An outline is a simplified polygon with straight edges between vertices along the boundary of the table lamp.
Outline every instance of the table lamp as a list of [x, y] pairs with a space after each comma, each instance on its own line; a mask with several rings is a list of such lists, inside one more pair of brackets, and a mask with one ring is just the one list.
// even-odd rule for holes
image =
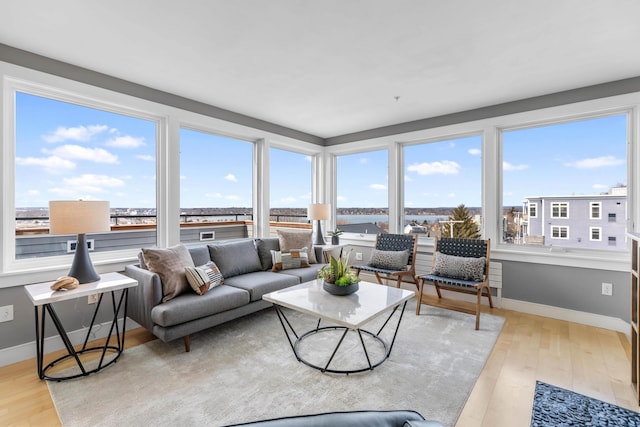
[[309, 204], [308, 211], [308, 218], [311, 220], [317, 220], [317, 224], [316, 237], [314, 245], [325, 245], [325, 243], [321, 227], [320, 220], [328, 220], [330, 217], [330, 208], [328, 204], [319, 203]]
[[100, 277], [95, 270], [89, 256], [86, 238], [86, 233], [110, 232], [110, 210], [108, 201], [79, 201], [49, 201], [50, 235], [77, 234], [77, 240], [75, 253], [71, 268], [68, 275], [77, 279], [81, 284], [99, 281]]

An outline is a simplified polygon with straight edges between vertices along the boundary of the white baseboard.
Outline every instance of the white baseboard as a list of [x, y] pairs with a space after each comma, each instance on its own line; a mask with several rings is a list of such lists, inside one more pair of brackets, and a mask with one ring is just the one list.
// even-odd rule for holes
[[[0, 349], [0, 367], [26, 360], [36, 358], [36, 341], [34, 341], [16, 346], [3, 349]], [[51, 337], [45, 338], [44, 348], [45, 354], [65, 348], [61, 338], [57, 335]], [[111, 321], [100, 324], [94, 325], [93, 330], [89, 341], [106, 337], [111, 326]], [[69, 332], [68, 333], [69, 338], [74, 346], [83, 343], [87, 333], [88, 327]], [[140, 325], [128, 318], [126, 330], [132, 330], [140, 327]], [[122, 319], [120, 319], [118, 325], [122, 331]], [[34, 363], [34, 371], [36, 370], [35, 361]]]
[[[529, 302], [504, 298], [497, 298], [493, 296], [494, 307], [561, 320], [592, 326], [624, 333], [630, 340], [630, 324], [621, 319], [602, 315], [568, 309]], [[470, 295], [456, 293], [455, 299], [475, 303], [477, 297]], [[437, 295], [434, 285], [425, 285], [424, 290], [424, 294], [433, 296]], [[481, 304], [488, 304], [487, 299], [483, 296]], [[449, 296], [444, 289], [442, 297], [446, 298]]]

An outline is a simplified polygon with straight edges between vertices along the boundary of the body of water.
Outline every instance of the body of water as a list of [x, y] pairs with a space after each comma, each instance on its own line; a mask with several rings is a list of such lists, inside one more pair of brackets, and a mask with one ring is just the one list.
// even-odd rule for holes
[[[388, 223], [390, 218], [386, 215], [338, 215], [337, 218], [338, 222], [355, 223]], [[441, 221], [448, 219], [448, 216], [436, 215], [405, 215], [405, 224], [416, 221], [420, 225], [425, 219], [431, 224], [433, 224], [437, 218]]]

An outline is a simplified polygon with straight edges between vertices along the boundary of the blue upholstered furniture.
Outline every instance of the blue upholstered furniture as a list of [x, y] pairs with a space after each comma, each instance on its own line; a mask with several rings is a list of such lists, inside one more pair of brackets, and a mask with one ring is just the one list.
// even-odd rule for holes
[[298, 416], [251, 422], [242, 424], [236, 424], [232, 426], [274, 427], [445, 427], [440, 422], [425, 420], [423, 416], [414, 411], [404, 410], [396, 410], [394, 411], [363, 411], [337, 412]]
[[[442, 238], [436, 239], [432, 265], [432, 273], [418, 276], [418, 302], [415, 313], [419, 316], [425, 280], [432, 282], [435, 286], [438, 298], [442, 298], [441, 289], [477, 295], [475, 311], [476, 318], [475, 329], [479, 330], [480, 316], [480, 304], [482, 295], [487, 296], [490, 307], [493, 308], [489, 279], [490, 255], [490, 239]], [[478, 274], [473, 274], [467, 270], [462, 271], [466, 268], [473, 269], [476, 266], [480, 265]], [[449, 266], [443, 266], [442, 262], [449, 262]], [[463, 311], [460, 307], [447, 307]], [[445, 257], [438, 255], [443, 253]], [[451, 271], [457, 269], [459, 271]]]
[[415, 277], [415, 263], [418, 241], [416, 236], [412, 234], [400, 234], [378, 233], [376, 237], [376, 241], [374, 249], [372, 252], [372, 260], [375, 256], [377, 250], [378, 254], [386, 252], [399, 252], [406, 251], [408, 255], [406, 264], [395, 268], [385, 268], [384, 266], [376, 265], [370, 261], [368, 264], [352, 266], [358, 276], [362, 270], [374, 274], [379, 284], [383, 284], [382, 279], [395, 281], [396, 287], [400, 287], [401, 282], [417, 284]]

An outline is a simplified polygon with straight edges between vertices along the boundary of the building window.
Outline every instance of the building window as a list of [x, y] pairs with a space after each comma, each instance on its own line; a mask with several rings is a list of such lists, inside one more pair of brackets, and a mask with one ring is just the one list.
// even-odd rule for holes
[[609, 213], [608, 216], [608, 222], [616, 222], [617, 217], [616, 213]]
[[[526, 227], [526, 237], [519, 242], [524, 245], [542, 241], [545, 246], [549, 243], [548, 219], [559, 220], [568, 227], [574, 226], [587, 230], [585, 221], [604, 218], [603, 209], [609, 209], [608, 201], [620, 204], [620, 215], [626, 207], [627, 157], [628, 125], [629, 115], [619, 114], [579, 119], [568, 121], [508, 129], [501, 131], [502, 155], [502, 205], [537, 202], [539, 211], [535, 217], [529, 212]], [[561, 243], [566, 247], [574, 247], [586, 250], [625, 250], [621, 247], [615, 248], [601, 247], [596, 245], [586, 246], [575, 240]], [[607, 235], [624, 236], [624, 224], [620, 228], [603, 227], [601, 232]], [[541, 156], [540, 153], [554, 153], [549, 156]]]
[[563, 202], [554, 202], [556, 203], [551, 203], [551, 218], [568, 218], [569, 216], [569, 203]]
[[569, 227], [567, 226], [551, 226], [551, 238], [556, 239], [568, 239], [569, 237]]
[[[104, 200], [110, 203], [112, 231], [119, 232], [92, 234], [94, 252], [110, 251], [156, 245], [156, 137], [158, 121], [136, 117], [109, 105], [109, 110], [86, 106], [79, 102], [71, 103], [18, 91], [15, 97], [15, 212], [16, 222], [15, 259], [67, 255], [67, 236], [49, 236], [48, 203], [52, 200]], [[41, 234], [38, 244], [34, 244], [33, 235]]]
[[372, 234], [389, 231], [388, 192], [388, 150], [379, 150], [338, 156], [336, 160], [337, 166], [336, 182], [337, 192], [337, 207], [336, 223], [339, 228], [346, 232], [354, 232], [362, 234]]
[[535, 203], [530, 203], [529, 206], [529, 217], [532, 218], [537, 218], [537, 204]]
[[269, 169], [270, 177], [270, 221], [283, 222], [307, 223], [307, 208], [311, 201], [312, 179], [312, 156], [276, 148], [270, 148], [270, 165]]
[[[253, 217], [253, 143], [199, 130], [181, 128], [180, 133], [180, 207], [181, 225], [180, 240], [184, 243], [202, 240], [219, 240], [239, 238], [247, 236], [247, 225], [252, 223]], [[212, 228], [221, 223], [225, 223], [224, 229]]]
[[590, 240], [593, 241], [601, 241], [602, 228], [600, 227], [589, 227], [590, 233]]
[[614, 236], [610, 236], [609, 238], [608, 236], [608, 245], [611, 246], [616, 246], [617, 240], [618, 239]]
[[[403, 232], [424, 233], [430, 236], [448, 236], [474, 238], [480, 237], [482, 230], [481, 188], [482, 174], [481, 154], [482, 144], [482, 136], [471, 136], [463, 138], [442, 140], [404, 146], [404, 217]], [[506, 208], [506, 214], [513, 216], [521, 216], [522, 208], [519, 206]]]

